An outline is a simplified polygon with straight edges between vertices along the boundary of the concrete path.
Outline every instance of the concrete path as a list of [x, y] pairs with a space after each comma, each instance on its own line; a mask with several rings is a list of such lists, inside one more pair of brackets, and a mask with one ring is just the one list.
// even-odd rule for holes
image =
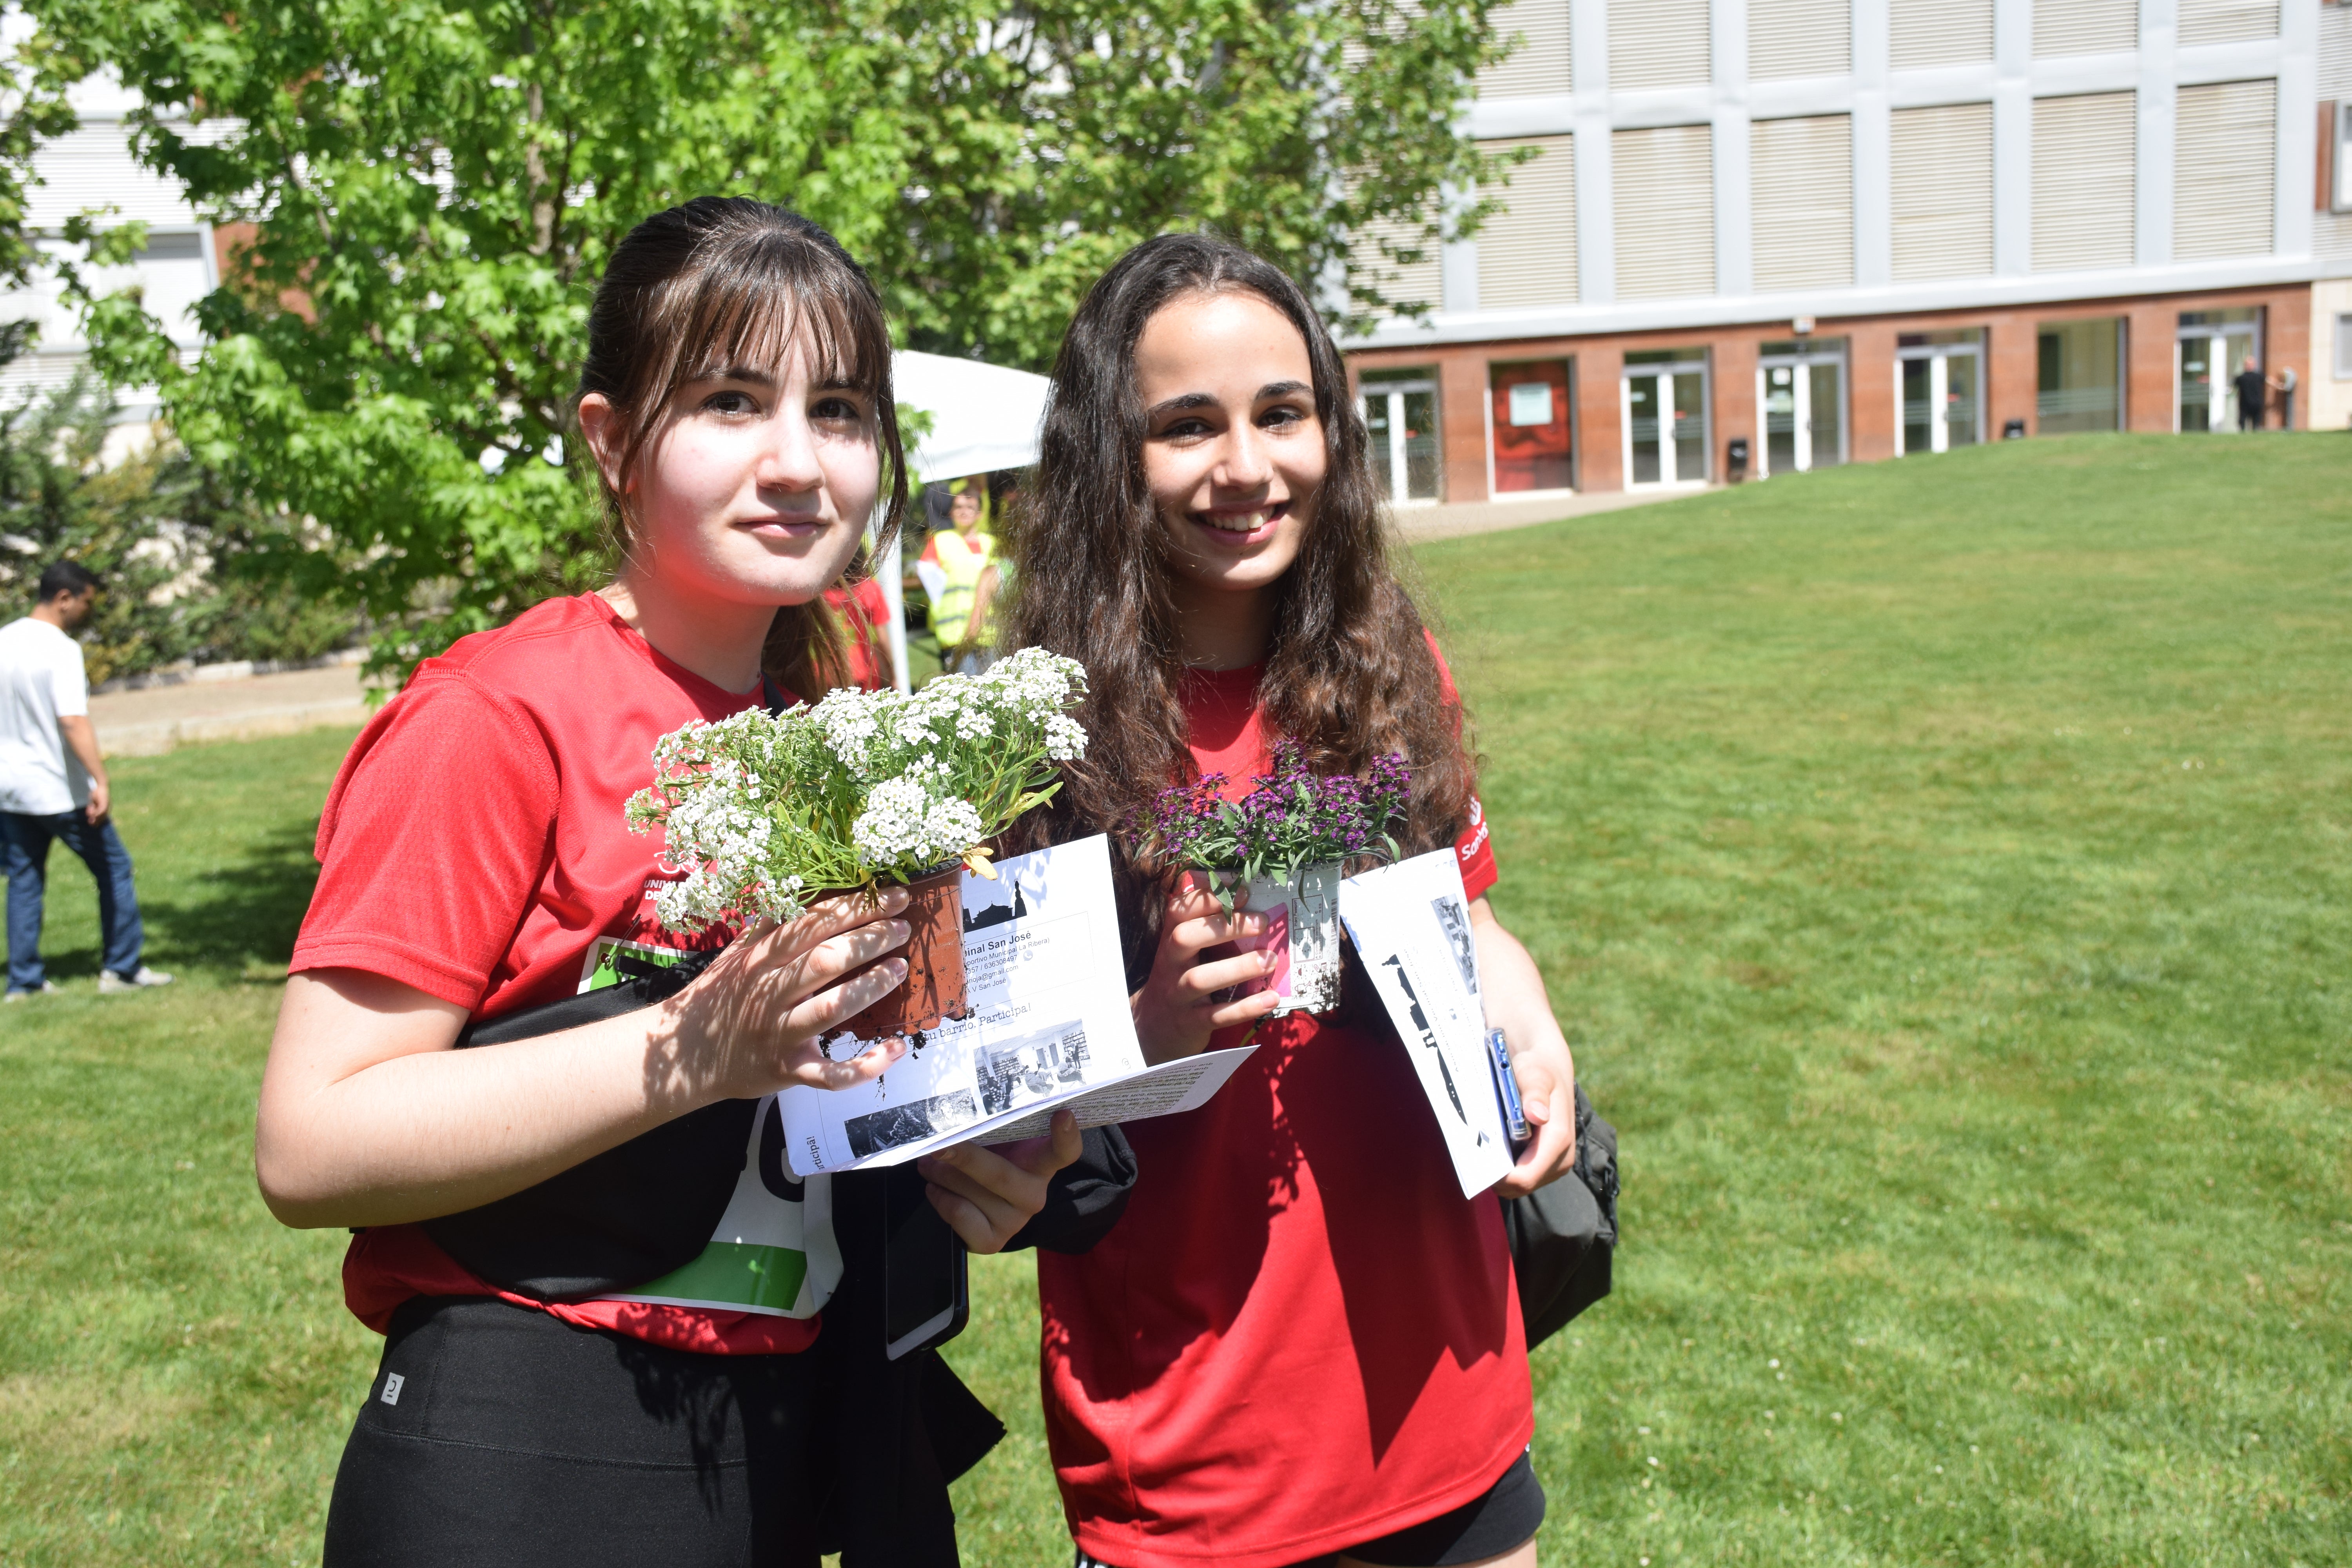
[[1409, 544], [1531, 526], [1558, 520], [1600, 513], [1698, 494], [1700, 486], [1668, 489], [1559, 495], [1546, 499], [1444, 504], [1400, 509], [1394, 513], [1400, 531]]
[[94, 695], [89, 706], [103, 754], [110, 756], [155, 755], [189, 742], [258, 738], [331, 725], [358, 726], [369, 717], [355, 664], [254, 676], [236, 680], [210, 680]]

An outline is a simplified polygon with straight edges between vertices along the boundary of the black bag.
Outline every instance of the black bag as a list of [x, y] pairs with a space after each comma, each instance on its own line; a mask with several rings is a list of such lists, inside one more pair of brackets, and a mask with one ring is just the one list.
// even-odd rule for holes
[[1530, 1351], [1611, 1291], [1613, 1248], [1618, 1234], [1617, 1130], [1597, 1115], [1580, 1082], [1575, 1088], [1577, 1152], [1572, 1172], [1528, 1196], [1501, 1200], [1506, 1228], [1513, 1258], [1528, 1346]]
[[[427, 1235], [452, 1258], [486, 1280], [541, 1300], [581, 1299], [625, 1291], [689, 1263], [699, 1255], [732, 1197], [757, 1101], [727, 1100], [690, 1112], [520, 1192], [478, 1207], [423, 1222]], [[1080, 1158], [1052, 1178], [1045, 1208], [1007, 1244], [1006, 1250], [1032, 1247], [1073, 1254], [1089, 1250], [1122, 1215], [1136, 1179], [1135, 1154], [1117, 1125], [1085, 1131]], [[553, 1033], [657, 1005], [685, 989], [717, 954], [695, 953], [671, 966], [625, 964], [619, 984], [468, 1025], [457, 1038], [460, 1048], [494, 1045]]]

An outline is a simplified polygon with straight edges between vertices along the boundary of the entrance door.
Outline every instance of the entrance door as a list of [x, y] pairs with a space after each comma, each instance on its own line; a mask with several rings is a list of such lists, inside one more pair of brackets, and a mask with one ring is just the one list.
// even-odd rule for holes
[[1630, 363], [1623, 375], [1622, 415], [1625, 432], [1625, 460], [1629, 489], [1704, 483], [1707, 476], [1708, 442], [1706, 363], [1701, 360]]
[[1898, 455], [1944, 451], [1978, 443], [1982, 439], [1980, 350], [1975, 343], [1946, 343], [1899, 351], [1901, 418], [1898, 427], [1900, 444]]
[[1765, 422], [1761, 477], [1839, 465], [1844, 461], [1844, 360], [1842, 351], [1792, 344], [1784, 352], [1774, 352], [1775, 346], [1768, 343], [1758, 371], [1758, 399]]
[[2254, 326], [2252, 321], [2223, 326], [2182, 328], [2179, 341], [2177, 378], [2179, 390], [2177, 427], [2182, 432], [2231, 430], [2235, 427], [2235, 395], [2233, 379], [2248, 357], [2260, 358]]
[[1433, 380], [1364, 382], [1359, 405], [1369, 433], [1370, 464], [1384, 500], [1403, 504], [1433, 502], [1441, 499], [1436, 387]]

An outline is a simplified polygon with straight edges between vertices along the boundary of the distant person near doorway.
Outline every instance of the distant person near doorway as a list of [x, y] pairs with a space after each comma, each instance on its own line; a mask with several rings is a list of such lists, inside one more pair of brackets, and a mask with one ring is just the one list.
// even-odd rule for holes
[[2253, 356], [2248, 355], [2243, 359], [2242, 372], [2233, 379], [2238, 399], [2238, 424], [2240, 431], [2259, 430], [2263, 426], [2270, 383], [2261, 373]]
[[2280, 428], [2291, 430], [2294, 426], [2293, 417], [2294, 395], [2298, 384], [2298, 378], [2292, 365], [2283, 367], [2278, 376], [2268, 384], [2278, 393], [2281, 416]]
[[142, 964], [143, 931], [134, 889], [131, 862], [110, 820], [110, 789], [88, 709], [87, 676], [81, 648], [70, 634], [89, 619], [98, 589], [97, 578], [75, 562], [58, 562], [45, 569], [37, 584], [38, 603], [31, 614], [0, 628], [0, 833], [4, 833], [7, 880], [8, 975], [5, 997], [10, 1003], [58, 989], [46, 975], [39, 950], [44, 913], [47, 863], [52, 841], [62, 840], [88, 865], [97, 882], [103, 955], [99, 991], [110, 994], [166, 984], [173, 978]]

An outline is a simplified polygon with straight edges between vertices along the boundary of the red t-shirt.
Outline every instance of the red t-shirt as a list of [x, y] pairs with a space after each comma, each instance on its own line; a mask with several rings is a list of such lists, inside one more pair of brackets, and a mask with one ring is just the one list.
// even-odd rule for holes
[[[1139, 1175], [1122, 1221], [1087, 1255], [1039, 1254], [1047, 1434], [1072, 1531], [1086, 1552], [1121, 1568], [1276, 1568], [1356, 1545], [1445, 1513], [1486, 1491], [1531, 1440], [1534, 1422], [1524, 1335], [1499, 1205], [1489, 1195], [1465, 1199], [1407, 1054], [1394, 1038], [1300, 1016], [1259, 1024], [1256, 1052], [1202, 1110], [1129, 1124]], [[1267, 764], [1251, 669], [1192, 675], [1183, 693], [1195, 766], [1225, 774], [1235, 795]], [[1475, 816], [1458, 844], [1467, 893], [1481, 896], [1497, 879], [1484, 825]]]
[[[467, 637], [419, 669], [362, 731], [337, 776], [322, 815], [316, 848], [322, 870], [289, 969], [353, 968], [386, 976], [488, 1017], [574, 994], [590, 951], [602, 935], [689, 949], [719, 939], [663, 932], [653, 914], [652, 893], [669, 879], [656, 867], [662, 838], [628, 831], [624, 804], [651, 782], [654, 742], [693, 719], [717, 721], [759, 703], [761, 693], [731, 694], [656, 652], [599, 595], [543, 602], [500, 629]], [[354, 1237], [343, 1266], [347, 1305], [381, 1332], [398, 1304], [415, 1295], [493, 1295], [542, 1308], [565, 1320], [688, 1350], [730, 1354], [801, 1351], [816, 1336], [817, 1320], [608, 1301], [545, 1304], [497, 1288], [461, 1268], [414, 1225], [372, 1227]]]
[[869, 577], [850, 587], [826, 589], [824, 599], [841, 620], [851, 685], [877, 691], [892, 686], [894, 677], [887, 629], [889, 620], [888, 604], [880, 582]]

